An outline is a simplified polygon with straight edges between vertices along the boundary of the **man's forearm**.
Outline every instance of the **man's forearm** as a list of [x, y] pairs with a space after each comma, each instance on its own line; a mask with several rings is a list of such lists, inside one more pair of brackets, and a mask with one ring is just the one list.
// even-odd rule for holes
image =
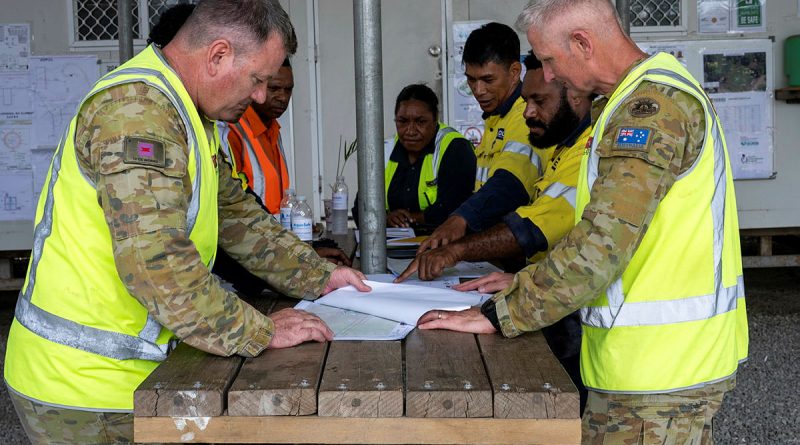
[[516, 239], [511, 231], [506, 224], [501, 223], [492, 227], [485, 231], [469, 235], [455, 242], [455, 246], [459, 249], [459, 259], [465, 261], [481, 261], [505, 258], [522, 255], [522, 251]]

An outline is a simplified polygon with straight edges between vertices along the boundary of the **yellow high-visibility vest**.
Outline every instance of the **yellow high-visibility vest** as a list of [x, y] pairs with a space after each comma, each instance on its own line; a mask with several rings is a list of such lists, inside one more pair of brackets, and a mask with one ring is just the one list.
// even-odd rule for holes
[[646, 233], [621, 277], [589, 305], [581, 310], [583, 337], [580, 363], [585, 386], [598, 391], [632, 393], [660, 393], [696, 388], [734, 376], [739, 362], [747, 358], [748, 342], [737, 213], [731, 168], [720, 122], [709, 99], [698, 83], [674, 57], [660, 52], [634, 68], [615, 90], [595, 125], [592, 146], [583, 157], [577, 192], [576, 221], [580, 221], [583, 211], [590, 199], [590, 191], [597, 177], [599, 157], [596, 150], [614, 110], [644, 81], [671, 86], [694, 96], [705, 110], [706, 133], [702, 150], [691, 168], [680, 176], [660, 203]]
[[[458, 138], [465, 139], [465, 137], [452, 128], [439, 121], [438, 129], [435, 139], [435, 148], [433, 153], [424, 155], [419, 182], [417, 189], [418, 199], [420, 210], [423, 211], [429, 206], [434, 204], [437, 200], [438, 194], [438, 174], [441, 162], [447, 149], [452, 141]], [[398, 166], [398, 162], [388, 160], [385, 170], [385, 207], [387, 211], [389, 210], [388, 199], [388, 192], [390, 184]], [[395, 145], [398, 139], [395, 135]]]
[[[4, 374], [10, 388], [24, 397], [46, 404], [91, 411], [128, 411], [133, 409], [133, 391], [166, 356], [173, 334], [159, 324], [127, 290], [116, 270], [111, 237], [102, 208], [98, 205], [95, 184], [82, 171], [74, 151], [77, 116], [71, 122], [56, 152], [37, 208], [32, 256], [27, 277], [19, 298], [9, 337]], [[97, 82], [84, 101], [101, 91], [120, 84], [143, 82], [161, 91], [178, 110], [188, 135], [189, 143], [188, 172], [193, 187], [187, 218], [187, 231], [204, 264], [211, 265], [216, 252], [218, 227], [217, 203], [218, 173], [214, 163], [219, 141], [207, 138], [201, 117], [176, 73], [169, 67], [160, 51], [151, 46]]]

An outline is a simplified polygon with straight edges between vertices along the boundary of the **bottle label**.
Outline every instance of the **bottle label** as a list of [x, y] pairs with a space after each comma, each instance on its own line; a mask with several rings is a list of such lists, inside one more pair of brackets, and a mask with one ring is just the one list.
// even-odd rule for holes
[[347, 210], [348, 198], [348, 193], [333, 193], [333, 210]]
[[302, 241], [312, 241], [312, 222], [311, 218], [299, 217], [293, 217], [291, 224], [292, 230], [298, 237]]
[[291, 207], [281, 207], [280, 210], [279, 220], [283, 228], [287, 230], [292, 230], [291, 221]]

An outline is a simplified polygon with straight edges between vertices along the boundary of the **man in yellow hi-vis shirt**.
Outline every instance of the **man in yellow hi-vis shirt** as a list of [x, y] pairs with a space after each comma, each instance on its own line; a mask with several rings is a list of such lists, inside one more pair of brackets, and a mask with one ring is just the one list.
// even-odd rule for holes
[[475, 232], [485, 230], [500, 222], [501, 218], [518, 207], [529, 203], [534, 193], [534, 185], [540, 176], [551, 151], [532, 147], [528, 141], [528, 129], [523, 116], [525, 101], [520, 97], [521, 84], [520, 43], [516, 32], [507, 25], [493, 22], [481, 27], [470, 34], [464, 46], [463, 57], [465, 72], [470, 89], [483, 111], [484, 129], [482, 140], [476, 149], [477, 167], [474, 195], [462, 204], [420, 247], [419, 252], [459, 239], [469, 231]]
[[[484, 231], [468, 235], [449, 244], [424, 252], [415, 259], [396, 281], [400, 283], [416, 271], [422, 280], [434, 279], [442, 274], [445, 267], [453, 266], [460, 261], [478, 261], [526, 257], [531, 263], [545, 255], [574, 225], [576, 186], [581, 158], [591, 132], [589, 112], [591, 105], [590, 96], [575, 94], [558, 82], [545, 82], [541, 64], [532, 53], [524, 61], [527, 70], [520, 95], [527, 103], [524, 114], [530, 132], [529, 137], [532, 147], [554, 147], [552, 157], [545, 167], [543, 176], [537, 182], [532, 202], [504, 216], [502, 222]], [[586, 391], [580, 381], [579, 360], [581, 331], [579, 317], [576, 313], [544, 329], [543, 333], [550, 347], [579, 389], [582, 408], [586, 400]]]

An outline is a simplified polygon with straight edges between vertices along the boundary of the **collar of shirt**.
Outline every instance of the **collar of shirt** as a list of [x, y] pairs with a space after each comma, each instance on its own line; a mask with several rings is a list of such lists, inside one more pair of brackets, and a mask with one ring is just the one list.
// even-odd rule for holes
[[626, 79], [632, 70], [652, 56], [649, 56], [644, 58], [638, 59], [635, 61], [622, 73], [614, 87], [610, 91], [610, 93], [605, 97], [610, 98], [619, 87], [622, 82]]
[[591, 113], [588, 113], [581, 121], [578, 126], [574, 129], [572, 133], [563, 140], [559, 145], [562, 146], [569, 147], [573, 146], [576, 142], [578, 138], [584, 131], [587, 127], [591, 125], [592, 120], [591, 117]]
[[[409, 162], [406, 149], [400, 141], [398, 140], [390, 156], [390, 160], [395, 162], [402, 166], [410, 166], [413, 165]], [[425, 155], [434, 153], [435, 149], [435, 136], [422, 150], [417, 160], [418, 163]]]
[[608, 103], [608, 99], [604, 96], [597, 96], [592, 103], [590, 117], [591, 115], [591, 121], [593, 124], [596, 123], [605, 107]]
[[246, 120], [250, 127], [255, 137], [258, 138], [263, 134], [269, 132], [274, 133], [276, 128], [279, 132], [280, 125], [275, 118], [265, 123], [258, 115], [252, 106], [249, 106], [246, 110], [242, 117], [242, 119]]
[[485, 120], [489, 117], [493, 115], [498, 115], [503, 118], [513, 107], [515, 102], [521, 95], [521, 89], [523, 83], [519, 82], [509, 98], [508, 98], [499, 106], [495, 110], [491, 112], [486, 112], [482, 114], [482, 119]]

